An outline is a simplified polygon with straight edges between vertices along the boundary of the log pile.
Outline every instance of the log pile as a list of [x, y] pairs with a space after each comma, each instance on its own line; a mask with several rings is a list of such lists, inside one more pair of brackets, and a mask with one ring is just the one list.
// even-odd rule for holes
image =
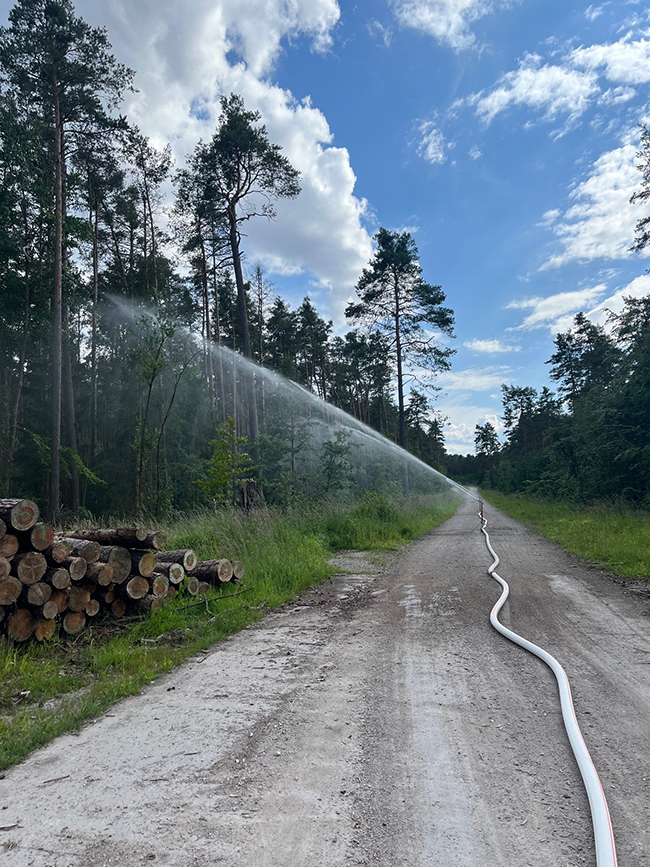
[[138, 528], [93, 529], [55, 534], [50, 526], [39, 521], [39, 509], [33, 501], [17, 499], [0, 499], [0, 631], [15, 642], [23, 642], [33, 637], [39, 641], [49, 640], [57, 633], [57, 627], [70, 636], [80, 635], [98, 616], [121, 618], [128, 613], [139, 613], [155, 610], [180, 593], [197, 596], [232, 580], [240, 581], [245, 573], [242, 562], [222, 559], [199, 562], [195, 552], [189, 549], [165, 551], [165, 534]]

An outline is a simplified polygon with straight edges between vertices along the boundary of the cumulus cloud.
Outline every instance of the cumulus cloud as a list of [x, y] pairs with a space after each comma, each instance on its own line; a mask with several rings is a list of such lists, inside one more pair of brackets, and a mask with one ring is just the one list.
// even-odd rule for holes
[[[544, 264], [543, 268], [554, 268], [575, 260], [584, 262], [602, 258], [623, 259], [630, 255], [629, 250], [634, 238], [636, 222], [642, 215], [637, 207], [630, 205], [629, 201], [632, 194], [639, 186], [640, 176], [636, 166], [636, 146], [628, 142], [620, 147], [602, 154], [594, 163], [588, 176], [574, 188], [569, 196], [575, 203], [563, 213], [552, 230], [562, 243], [563, 251], [555, 254]], [[645, 250], [642, 255], [650, 255], [650, 250]]]
[[594, 304], [606, 291], [606, 286], [602, 284], [594, 287], [554, 294], [545, 298], [541, 297], [533, 297], [513, 301], [506, 305], [506, 309], [531, 310], [518, 327], [520, 329], [548, 328], [553, 333], [563, 329], [562, 325], [566, 320], [567, 314], [572, 314], [592, 308]]
[[420, 138], [417, 147], [418, 155], [431, 164], [443, 164], [446, 160], [446, 148], [449, 147], [439, 129], [436, 128], [433, 122], [429, 121], [424, 121], [419, 124], [418, 130]]
[[573, 49], [553, 63], [544, 62], [539, 54], [531, 53], [524, 56], [517, 69], [506, 73], [490, 88], [457, 100], [452, 109], [452, 114], [461, 106], [472, 106], [484, 124], [489, 125], [496, 116], [514, 107], [524, 107], [541, 112], [544, 120], [553, 120], [559, 116], [566, 116], [568, 123], [574, 122], [592, 105], [611, 106], [627, 103], [637, 95], [633, 86], [650, 83], [650, 38], [645, 37], [634, 40], [629, 33], [617, 42], [596, 44]]
[[498, 339], [473, 339], [463, 343], [465, 347], [477, 353], [491, 354], [495, 354], [513, 352], [519, 352], [522, 347], [518, 344], [506, 344]]
[[333, 315], [340, 317], [361, 269], [371, 256], [371, 241], [362, 224], [366, 203], [354, 194], [355, 177], [346, 148], [336, 147], [326, 117], [306, 98], [300, 99], [271, 81], [273, 67], [290, 40], [308, 39], [314, 51], [327, 51], [341, 11], [336, 0], [188, 0], [181, 5], [173, 0], [141, 0], [136, 5], [123, 0], [106, 0], [101, 5], [89, 0], [77, 0], [77, 10], [90, 23], [106, 25], [117, 58], [136, 69], [137, 93], [130, 95], [126, 105], [128, 116], [159, 146], [171, 141], [177, 162], [181, 163], [200, 138], [208, 139], [214, 131], [219, 113], [219, 98], [223, 93], [240, 92], [248, 108], [259, 110], [272, 140], [283, 146], [284, 153], [301, 172], [303, 191], [296, 201], [279, 204], [276, 221], [255, 220], [249, 225], [245, 248], [250, 257], [260, 257], [280, 273], [304, 271], [319, 285], [330, 289]]
[[570, 69], [563, 66], [543, 64], [540, 55], [528, 54], [521, 61], [518, 69], [504, 74], [491, 91], [475, 94], [465, 101], [475, 106], [476, 113], [485, 124], [491, 123], [498, 114], [514, 106], [524, 106], [543, 111], [545, 119], [553, 119], [563, 113], [570, 119], [579, 118], [599, 90], [595, 72]]
[[650, 82], [650, 40], [645, 38], [633, 41], [627, 36], [614, 43], [598, 44], [573, 50], [567, 58], [568, 63], [576, 67], [594, 71], [600, 71], [609, 80], [618, 83], [632, 85]]
[[634, 279], [626, 285], [617, 289], [607, 297], [603, 299], [594, 307], [585, 313], [594, 322], [600, 324], [606, 324], [608, 320], [608, 313], [620, 313], [624, 305], [624, 299], [628, 297], [637, 298], [641, 298], [650, 294], [650, 275], [644, 274]]
[[[475, 43], [475, 37], [471, 30], [471, 25], [480, 18], [493, 11], [494, 3], [489, 0], [393, 0], [393, 5], [397, 19], [402, 26], [415, 29], [428, 35], [458, 51], [469, 48]], [[505, 1], [499, 5], [508, 5]]]
[[487, 407], [483, 405], [477, 405], [470, 400], [466, 402], [454, 401], [441, 405], [440, 409], [448, 416], [449, 421], [445, 429], [445, 441], [447, 449], [450, 453], [459, 454], [473, 453], [475, 448], [474, 440], [476, 424], [484, 424], [487, 420], [492, 424], [497, 432], [503, 431], [503, 423], [494, 407]]
[[474, 145], [470, 149], [468, 153], [471, 160], [475, 161], [476, 160], [480, 159], [483, 155], [482, 151], [480, 150], [478, 146]]

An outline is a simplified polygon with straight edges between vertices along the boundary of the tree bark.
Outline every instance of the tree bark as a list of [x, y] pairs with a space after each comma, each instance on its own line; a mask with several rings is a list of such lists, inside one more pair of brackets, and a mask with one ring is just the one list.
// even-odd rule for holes
[[55, 228], [54, 251], [53, 300], [52, 398], [52, 425], [50, 463], [50, 516], [56, 524], [60, 511], [60, 470], [62, 379], [62, 268], [63, 246], [63, 130], [57, 69], [54, 65], [52, 72], [52, 82], [55, 119], [54, 129], [55, 173]]
[[187, 572], [191, 572], [198, 565], [198, 559], [195, 552], [191, 549], [181, 549], [183, 550], [165, 551], [157, 553], [155, 558], [157, 564], [174, 563], [182, 564], [183, 569]]
[[[63, 319], [65, 330], [65, 336], [63, 356], [64, 386], [63, 392], [65, 409], [66, 435], [68, 445], [74, 455], [78, 454], [77, 444], [75, 407], [70, 344], [71, 340], [68, 311], [66, 306]], [[73, 458], [70, 463], [71, 485], [71, 509], [76, 513], [80, 505], [80, 489], [78, 468]]]
[[116, 545], [131, 549], [146, 550], [150, 548], [160, 552], [166, 543], [166, 535], [161, 531], [148, 532], [142, 528], [135, 527], [131, 528], [95, 529], [80, 531], [69, 531], [69, 536], [73, 538], [87, 540], [99, 543], [102, 546], [111, 546]]
[[[230, 229], [229, 237], [237, 290], [238, 306], [238, 316], [239, 320], [243, 354], [246, 359], [252, 360], [252, 354], [250, 342], [245, 289], [242, 270], [236, 215], [234, 205], [227, 209]], [[251, 443], [256, 443], [259, 435], [255, 377], [251, 370], [249, 379], [247, 396], [248, 400], [249, 438]]]

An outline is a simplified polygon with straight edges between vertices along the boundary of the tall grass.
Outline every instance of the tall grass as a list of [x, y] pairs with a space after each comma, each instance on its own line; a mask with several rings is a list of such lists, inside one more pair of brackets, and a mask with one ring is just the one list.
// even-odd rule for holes
[[19, 647], [0, 642], [0, 770], [14, 763], [59, 734], [74, 729], [124, 696], [135, 694], [145, 684], [198, 651], [258, 619], [267, 608], [274, 608], [333, 573], [327, 559], [336, 548], [374, 549], [391, 547], [421, 534], [446, 520], [455, 510], [458, 501], [411, 500], [396, 505], [383, 498], [368, 496], [352, 507], [333, 502], [283, 513], [268, 511], [249, 516], [231, 510], [205, 511], [185, 515], [166, 528], [169, 548], [193, 547], [201, 560], [222, 557], [242, 560], [246, 567], [243, 589], [228, 585], [211, 591], [205, 604], [180, 596], [148, 615], [118, 622], [101, 620], [73, 642], [62, 634], [46, 645], [31, 644]]
[[581, 506], [566, 503], [550, 502], [492, 491], [482, 491], [483, 498], [513, 517], [532, 527], [564, 549], [619, 576], [640, 579], [650, 579], [650, 513], [634, 511], [622, 506], [603, 504], [591, 506]]

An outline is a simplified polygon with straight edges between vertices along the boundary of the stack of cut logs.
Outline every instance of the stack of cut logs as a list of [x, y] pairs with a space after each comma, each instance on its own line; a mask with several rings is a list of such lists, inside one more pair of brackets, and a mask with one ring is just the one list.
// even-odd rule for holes
[[22, 499], [0, 499], [0, 626], [13, 641], [22, 642], [33, 636], [41, 642], [53, 637], [59, 618], [63, 631], [72, 636], [80, 634], [94, 617], [102, 612], [114, 617], [156, 609], [181, 591], [194, 596], [207, 593], [210, 586], [243, 579], [244, 567], [241, 561], [221, 559], [199, 562], [193, 550], [163, 551], [167, 537], [159, 531], [151, 532], [138, 527], [109, 529], [95, 529], [54, 534], [50, 526], [39, 521], [39, 510], [34, 502]]

